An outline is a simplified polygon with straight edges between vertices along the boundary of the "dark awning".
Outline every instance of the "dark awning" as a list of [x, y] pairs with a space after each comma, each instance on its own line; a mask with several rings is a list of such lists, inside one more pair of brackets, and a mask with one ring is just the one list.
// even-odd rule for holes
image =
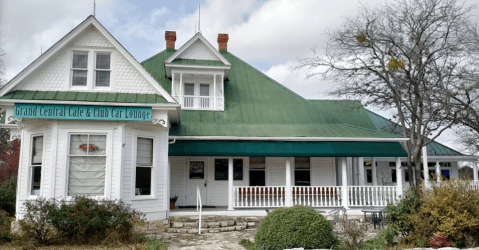
[[399, 142], [308, 142], [286, 141], [205, 141], [179, 140], [174, 143], [169, 145], [169, 156], [259, 156], [282, 157], [306, 156], [315, 157], [407, 157], [406, 152]]

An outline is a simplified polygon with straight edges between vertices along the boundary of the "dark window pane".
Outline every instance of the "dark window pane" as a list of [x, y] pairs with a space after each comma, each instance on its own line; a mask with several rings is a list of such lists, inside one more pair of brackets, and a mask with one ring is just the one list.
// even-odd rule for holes
[[194, 95], [194, 84], [189, 83], [185, 83], [185, 86], [184, 95], [192, 95], [190, 96]]
[[391, 172], [391, 178], [392, 182], [397, 182], [397, 180], [396, 169], [392, 169]]
[[409, 182], [409, 172], [406, 168], [404, 171], [405, 181], [408, 182]]
[[367, 169], [366, 172], [367, 179], [367, 183], [372, 183], [372, 178], [373, 180], [372, 175], [372, 169]]
[[200, 84], [200, 96], [209, 96], [209, 84]]
[[310, 178], [310, 171], [308, 170], [295, 170], [295, 186], [309, 186], [311, 185]]
[[228, 180], [228, 159], [215, 159], [215, 180]]
[[441, 175], [442, 175], [441, 177], [446, 179], [449, 180], [450, 180], [450, 170], [441, 170]]
[[96, 63], [96, 69], [110, 69], [110, 54], [97, 54]]
[[73, 56], [72, 68], [86, 69], [87, 67], [88, 58], [88, 54], [86, 53], [75, 53]]
[[295, 169], [310, 169], [310, 158], [308, 157], [295, 157]]
[[189, 174], [189, 178], [192, 179], [204, 179], [205, 163], [204, 161], [190, 161]]
[[257, 170], [253, 171], [250, 171], [249, 174], [249, 185], [252, 186], [265, 186], [265, 171], [263, 170]]
[[86, 86], [87, 82], [87, 71], [85, 70], [73, 70], [72, 85], [73, 86]]
[[243, 180], [243, 160], [241, 159], [234, 159], [233, 162], [233, 180]]
[[110, 86], [110, 71], [95, 71], [96, 75], [95, 84], [97, 86], [103, 87], [107, 87]]
[[265, 169], [265, 157], [250, 157], [250, 169]]
[[137, 167], [136, 170], [135, 191], [135, 195], [151, 195], [151, 168], [149, 167]]
[[40, 165], [42, 164], [43, 148], [43, 136], [35, 136], [37, 137], [33, 137], [32, 148], [32, 165]]
[[32, 182], [31, 195], [40, 195], [41, 173], [41, 167], [32, 167]]

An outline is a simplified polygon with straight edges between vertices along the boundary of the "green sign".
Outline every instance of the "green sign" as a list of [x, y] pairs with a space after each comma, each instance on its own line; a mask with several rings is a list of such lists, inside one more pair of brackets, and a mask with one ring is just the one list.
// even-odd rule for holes
[[15, 104], [14, 111], [14, 117], [19, 118], [55, 119], [65, 119], [88, 120], [117, 120], [140, 121], [151, 121], [152, 117], [152, 107], [126, 107], [104, 106], [91, 106], [69, 105], [34, 104]]

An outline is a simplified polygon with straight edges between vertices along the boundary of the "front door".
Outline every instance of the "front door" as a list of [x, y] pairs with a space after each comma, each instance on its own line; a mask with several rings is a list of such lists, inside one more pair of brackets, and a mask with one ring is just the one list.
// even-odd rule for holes
[[201, 200], [203, 205], [206, 205], [206, 185], [207, 187], [206, 178], [206, 158], [190, 158], [187, 162], [187, 181], [186, 202], [186, 206], [196, 206], [197, 202], [196, 200], [197, 196], [197, 187], [199, 187], [201, 195]]

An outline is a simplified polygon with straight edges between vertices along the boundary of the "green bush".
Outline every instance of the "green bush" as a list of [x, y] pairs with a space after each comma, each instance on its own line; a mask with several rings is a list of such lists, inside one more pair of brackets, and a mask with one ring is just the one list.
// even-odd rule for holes
[[392, 229], [388, 227], [383, 229], [377, 233], [377, 235], [373, 239], [363, 242], [359, 248], [357, 249], [366, 250], [372, 250], [376, 249], [379, 250], [384, 249], [388, 249], [387, 246], [391, 246], [394, 242], [394, 239], [396, 235], [394, 231]]
[[248, 239], [242, 239], [239, 243], [239, 245], [243, 246], [246, 250], [260, 250], [262, 249], [258, 247], [252, 242]]
[[330, 224], [327, 220], [312, 209], [301, 205], [297, 205], [290, 208], [279, 208], [268, 214], [261, 222], [255, 236], [255, 242], [256, 246], [261, 246], [264, 244], [265, 249], [272, 250], [281, 250], [287, 248], [327, 248], [336, 247], [340, 241], [332, 234], [332, 228]]
[[405, 224], [405, 218], [411, 214], [413, 209], [418, 209], [419, 195], [421, 194], [417, 191], [411, 191], [413, 190], [407, 192], [404, 199], [401, 199], [397, 205], [390, 204], [385, 208], [386, 218], [388, 222], [388, 228], [393, 231], [396, 235], [400, 234], [406, 238], [410, 231], [410, 226], [407, 224]]
[[90, 244], [124, 242], [128, 242], [134, 239], [133, 230], [135, 225], [144, 223], [144, 214], [131, 209], [129, 205], [125, 204], [123, 201], [103, 199], [99, 200], [83, 197], [75, 197], [68, 201], [45, 200], [41, 198], [24, 202], [26, 213], [24, 217], [20, 222], [21, 229], [27, 236], [33, 238], [38, 244], [56, 243], [60, 241], [65, 241], [69, 243], [86, 243]]
[[0, 183], [0, 209], [7, 211], [10, 215], [11, 216], [15, 216], [16, 194], [17, 180], [16, 175], [12, 177], [5, 180]]
[[165, 244], [166, 243], [164, 243], [159, 240], [152, 240], [154, 241], [150, 241], [147, 246], [147, 250], [166, 250], [167, 248]]
[[14, 219], [9, 216], [9, 213], [3, 210], [0, 210], [0, 242], [11, 241], [12, 237], [11, 232], [11, 223], [13, 220]]

